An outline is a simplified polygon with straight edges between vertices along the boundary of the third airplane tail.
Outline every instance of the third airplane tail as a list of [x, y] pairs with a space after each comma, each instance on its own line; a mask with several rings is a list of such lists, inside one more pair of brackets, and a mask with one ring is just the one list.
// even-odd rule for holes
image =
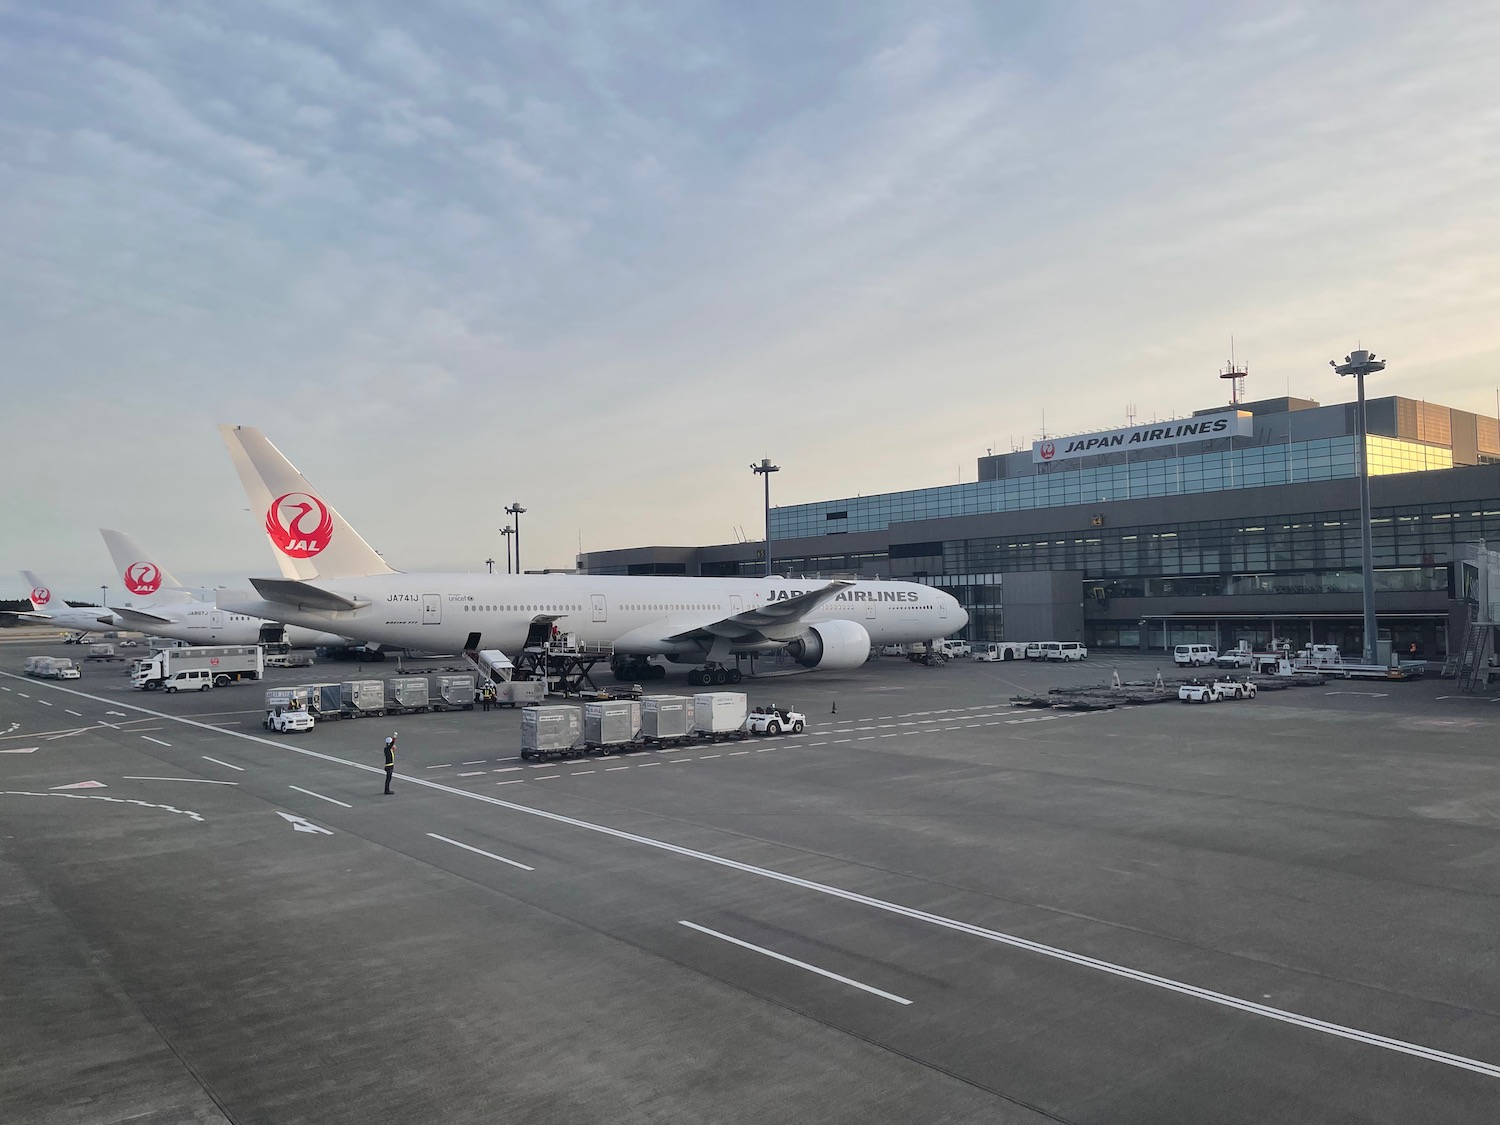
[[48, 612], [49, 607], [53, 605], [53, 595], [47, 585], [34, 573], [24, 569], [21, 573], [23, 577], [32, 587], [29, 596], [33, 611], [40, 613]]
[[157, 603], [194, 601], [192, 594], [170, 573], [166, 571], [130, 536], [119, 531], [100, 529], [115, 566], [115, 573], [121, 580], [123, 589], [136, 596], [146, 598]]
[[284, 578], [302, 581], [356, 577], [394, 573], [378, 555], [257, 428], [221, 424], [220, 430], [248, 497], [252, 512], [263, 524]]

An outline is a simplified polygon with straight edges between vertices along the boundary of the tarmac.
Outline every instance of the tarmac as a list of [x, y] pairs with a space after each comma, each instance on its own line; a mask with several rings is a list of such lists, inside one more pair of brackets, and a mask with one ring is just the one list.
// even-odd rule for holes
[[[25, 656], [79, 651], [28, 639], [0, 647], [0, 1119], [31, 1122], [1094, 1122], [1495, 1122], [1500, 1095], [1500, 795], [1496, 696], [1463, 696], [1450, 681], [1337, 682], [1235, 702], [1074, 712], [1013, 708], [1012, 695], [1175, 672], [1165, 658], [1099, 656], [1079, 665], [873, 662], [860, 670], [745, 683], [752, 704], [791, 704], [810, 718], [805, 734], [539, 763], [519, 760], [519, 715], [506, 709], [328, 722], [297, 736], [264, 731], [263, 686], [393, 674], [393, 665], [323, 664], [193, 696], [132, 692], [119, 664], [88, 667], [80, 682], [34, 681], [19, 675]], [[382, 795], [381, 741], [400, 731], [395, 794]], [[691, 695], [680, 673], [650, 690]]]

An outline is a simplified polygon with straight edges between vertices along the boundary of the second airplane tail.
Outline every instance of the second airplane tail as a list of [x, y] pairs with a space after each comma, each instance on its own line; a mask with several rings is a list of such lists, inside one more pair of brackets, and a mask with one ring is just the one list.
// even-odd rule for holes
[[262, 523], [284, 577], [300, 581], [345, 578], [394, 573], [360, 535], [313, 488], [305, 478], [257, 428], [221, 424], [220, 430], [250, 502], [252, 512]]
[[166, 571], [128, 534], [108, 529], [100, 529], [114, 563], [116, 575], [122, 581], [122, 588], [131, 594], [161, 602], [190, 601], [193, 597], [172, 574]]

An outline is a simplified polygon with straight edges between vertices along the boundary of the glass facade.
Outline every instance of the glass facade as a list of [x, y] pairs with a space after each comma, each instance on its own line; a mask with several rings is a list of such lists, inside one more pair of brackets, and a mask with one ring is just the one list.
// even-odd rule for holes
[[[1072, 468], [1068, 462], [1034, 475], [772, 508], [772, 538], [782, 540], [842, 533], [886, 530], [893, 523], [1111, 501], [1220, 491], [1355, 477], [1357, 470], [1357, 440], [1352, 435], [1317, 440], [1221, 451], [1174, 458]], [[1378, 475], [1453, 467], [1452, 450], [1411, 441], [1375, 436], [1370, 437], [1371, 474]]]

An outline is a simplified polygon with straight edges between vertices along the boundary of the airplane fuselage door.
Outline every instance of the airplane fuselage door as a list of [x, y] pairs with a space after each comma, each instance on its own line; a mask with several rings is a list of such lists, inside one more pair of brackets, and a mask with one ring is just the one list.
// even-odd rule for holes
[[607, 623], [607, 603], [606, 596], [602, 594], [592, 594], [591, 598], [592, 602], [592, 622], [597, 623]]
[[877, 615], [876, 611], [877, 607], [875, 603], [871, 602], [866, 604], [866, 620], [875, 620]]
[[423, 594], [422, 599], [422, 624], [427, 625], [434, 625], [441, 624], [441, 596], [437, 594]]
[[739, 595], [730, 595], [730, 614], [737, 615], [743, 612], [743, 598]]
[[213, 611], [210, 615], [210, 624], [212, 629], [223, 629], [225, 625], [225, 616], [223, 612], [219, 611]]
[[947, 619], [948, 615], [948, 609], [946, 601], [942, 599], [938, 599], [938, 614], [940, 619]]

